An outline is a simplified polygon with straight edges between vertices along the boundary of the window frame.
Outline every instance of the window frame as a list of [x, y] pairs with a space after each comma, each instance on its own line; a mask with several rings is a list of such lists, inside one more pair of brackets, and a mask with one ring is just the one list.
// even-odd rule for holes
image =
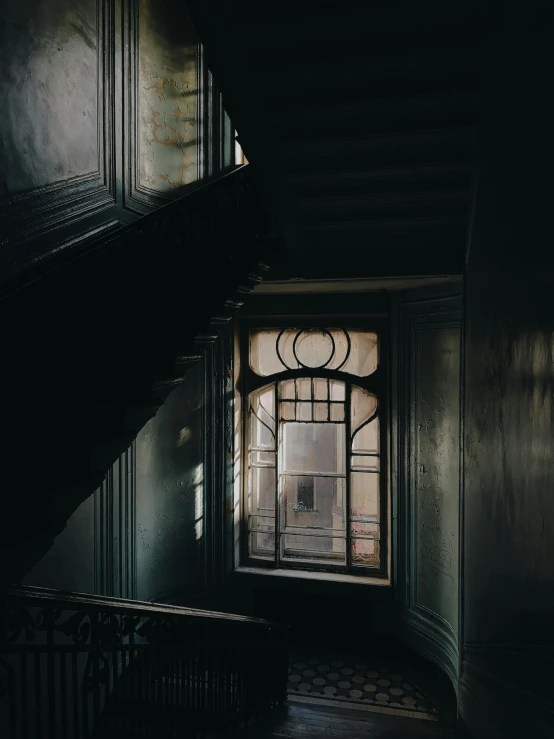
[[[390, 398], [388, 316], [381, 314], [348, 314], [330, 313], [311, 315], [307, 313], [303, 315], [294, 314], [250, 315], [240, 316], [237, 321], [237, 334], [240, 372], [236, 382], [240, 403], [240, 519], [239, 544], [240, 560], [235, 566], [255, 568], [259, 570], [283, 570], [307, 572], [323, 572], [367, 578], [385, 579], [389, 578], [391, 522], [390, 518], [389, 419]], [[250, 394], [268, 384], [301, 376], [312, 377], [328, 377], [345, 383], [347, 387], [354, 385], [376, 395], [378, 400], [380, 459], [379, 485], [380, 505], [380, 563], [378, 568], [352, 564], [350, 514], [350, 474], [351, 470], [350, 405], [351, 388], [347, 389], [345, 403], [345, 422], [347, 438], [346, 458], [346, 490], [345, 507], [347, 512], [346, 551], [346, 565], [284, 561], [280, 560], [279, 543], [280, 512], [277, 505], [275, 512], [276, 538], [275, 558], [271, 560], [252, 557], [249, 552], [248, 507], [248, 404]], [[306, 369], [290, 370], [264, 377], [257, 375], [249, 366], [249, 330], [259, 328], [326, 328], [333, 326], [377, 332], [379, 339], [379, 360], [377, 370], [367, 377], [359, 377], [333, 370]], [[276, 425], [280, 424], [276, 405]], [[279, 451], [277, 446], [276, 454], [278, 459]]]

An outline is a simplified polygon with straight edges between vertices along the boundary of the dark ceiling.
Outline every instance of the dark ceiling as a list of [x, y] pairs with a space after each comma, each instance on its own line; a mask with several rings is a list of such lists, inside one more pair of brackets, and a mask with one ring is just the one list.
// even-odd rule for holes
[[470, 208], [478, 101], [479, 20], [470, 3], [358, 2], [283, 2], [277, 8], [258, 3], [202, 0], [194, 11], [216, 81], [220, 83], [242, 144], [286, 243], [288, 257], [274, 268], [273, 277], [340, 278], [461, 273], [464, 262], [467, 221]]

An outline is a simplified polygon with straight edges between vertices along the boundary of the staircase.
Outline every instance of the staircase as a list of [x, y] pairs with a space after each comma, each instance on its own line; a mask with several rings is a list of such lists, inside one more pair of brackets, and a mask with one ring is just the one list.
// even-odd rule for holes
[[[145, 737], [160, 739], [195, 736], [236, 727], [285, 701], [287, 676], [287, 627], [272, 622], [220, 613], [20, 586], [0, 593], [0, 734], [7, 739], [61, 739], [99, 739]], [[266, 674], [260, 681], [261, 666]]]
[[275, 265], [271, 279], [460, 274], [465, 260], [465, 238], [472, 187], [473, 150], [478, 114], [478, 67], [482, 28], [478, 4], [453, 0], [437, 2], [327, 0], [285, 1], [270, 6], [246, 0], [191, 0], [193, 14], [216, 80], [220, 85], [246, 155], [256, 171], [286, 242], [288, 258]]
[[0, 376], [5, 394], [1, 416], [4, 430], [0, 587], [16, 582], [42, 557], [75, 509], [100, 485], [107, 471], [178, 384], [202, 351], [229, 322], [247, 295], [267, 270], [266, 260], [276, 242], [246, 165], [94, 243], [79, 257], [45, 274], [42, 268], [3, 284], [0, 299], [2, 350]]
[[288, 627], [271, 621], [223, 613], [23, 586], [0, 592], [0, 735], [9, 739], [116, 739], [198, 737], [229, 739], [365, 739], [431, 739], [452, 734], [428, 713], [426, 721], [408, 717], [411, 712], [359, 702], [354, 707], [351, 703], [287, 695], [288, 661]]

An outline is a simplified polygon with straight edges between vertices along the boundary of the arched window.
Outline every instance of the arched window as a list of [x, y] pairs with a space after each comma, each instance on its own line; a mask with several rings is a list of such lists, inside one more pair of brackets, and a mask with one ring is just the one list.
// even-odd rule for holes
[[379, 333], [361, 328], [301, 325], [297, 327], [250, 326], [243, 337], [242, 363], [244, 411], [244, 511], [245, 560], [280, 567], [320, 568], [371, 574], [385, 573], [384, 553], [386, 538], [386, 484], [383, 461], [386, 448], [383, 419], [385, 407]]

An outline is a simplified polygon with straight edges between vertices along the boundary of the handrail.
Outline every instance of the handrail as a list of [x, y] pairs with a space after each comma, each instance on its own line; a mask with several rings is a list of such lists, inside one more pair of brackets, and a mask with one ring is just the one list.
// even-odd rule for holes
[[[237, 615], [26, 586], [6, 589], [0, 596], [0, 716], [6, 717], [9, 739], [64, 737], [79, 739], [113, 736], [182, 736], [186, 731], [240, 721], [286, 700], [287, 666], [287, 627], [273, 622]], [[264, 680], [259, 681], [260, 663], [264, 663]]]
[[70, 604], [82, 604], [91, 609], [102, 610], [115, 610], [119, 612], [134, 611], [147, 611], [151, 613], [161, 613], [205, 619], [238, 622], [281, 629], [285, 627], [280, 623], [269, 620], [222, 612], [191, 608], [148, 601], [142, 601], [53, 589], [36, 586], [21, 585], [0, 591], [0, 602], [11, 601], [15, 603], [20, 599], [24, 600], [27, 605], [41, 605], [47, 600], [51, 606], [62, 606], [66, 607]]

